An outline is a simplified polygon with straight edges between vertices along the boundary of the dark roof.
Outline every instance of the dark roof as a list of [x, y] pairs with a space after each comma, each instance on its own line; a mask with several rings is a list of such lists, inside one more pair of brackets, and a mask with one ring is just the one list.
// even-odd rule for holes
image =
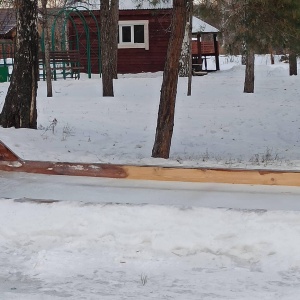
[[0, 35], [4, 35], [8, 33], [16, 27], [16, 20], [15, 11], [12, 9], [0, 9]]

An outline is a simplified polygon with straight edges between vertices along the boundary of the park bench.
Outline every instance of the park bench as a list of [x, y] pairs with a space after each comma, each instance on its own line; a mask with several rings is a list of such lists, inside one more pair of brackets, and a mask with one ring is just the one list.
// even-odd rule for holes
[[[72, 78], [79, 79], [80, 77], [80, 71], [85, 69], [80, 63], [80, 55], [79, 51], [75, 50], [68, 50], [64, 51], [50, 51], [50, 63], [52, 72], [52, 76], [55, 81], [58, 75], [58, 71], [60, 71], [64, 79], [69, 76]], [[42, 76], [45, 81], [45, 53], [41, 51], [39, 55], [40, 61], [40, 65], [42, 65], [42, 69], [43, 71]]]

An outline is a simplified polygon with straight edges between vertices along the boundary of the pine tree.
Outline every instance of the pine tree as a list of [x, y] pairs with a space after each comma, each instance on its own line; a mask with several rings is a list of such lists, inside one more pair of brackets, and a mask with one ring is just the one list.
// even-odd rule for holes
[[164, 70], [159, 109], [157, 121], [155, 140], [152, 152], [152, 157], [169, 158], [172, 137], [174, 124], [175, 108], [179, 68], [179, 59], [185, 30], [186, 20], [186, 13], [187, 5], [186, 0], [173, 0], [173, 8], [171, 28], [171, 34], [168, 47], [166, 62]]
[[50, 60], [50, 37], [49, 30], [48, 17], [47, 4], [48, 0], [41, 0], [42, 23], [42, 26], [44, 34], [44, 45], [45, 53], [44, 51], [45, 59], [46, 76], [47, 90], [47, 97], [51, 97], [53, 96], [52, 85], [52, 78]]
[[102, 72], [102, 76], [103, 96], [114, 96], [113, 83], [113, 79], [117, 77], [117, 57], [118, 43], [117, 39], [118, 35], [119, 4], [119, 0], [101, 0], [100, 5], [100, 19], [101, 41], [101, 54]]

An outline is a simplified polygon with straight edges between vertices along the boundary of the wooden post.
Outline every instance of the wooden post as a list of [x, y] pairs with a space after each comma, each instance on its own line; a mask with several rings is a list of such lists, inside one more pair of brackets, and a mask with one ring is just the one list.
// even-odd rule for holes
[[197, 35], [197, 41], [198, 57], [198, 64], [202, 64], [202, 59], [201, 46], [201, 42], [200, 40], [201, 36], [199, 32]]
[[217, 71], [220, 70], [219, 55], [219, 47], [217, 39], [217, 34], [213, 34], [214, 48], [215, 55], [216, 69]]

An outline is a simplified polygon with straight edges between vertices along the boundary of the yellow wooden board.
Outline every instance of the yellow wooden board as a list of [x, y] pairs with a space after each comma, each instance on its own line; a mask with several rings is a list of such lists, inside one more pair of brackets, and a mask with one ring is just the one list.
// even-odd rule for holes
[[98, 164], [58, 162], [34, 161], [22, 160], [5, 145], [0, 140], [0, 171], [19, 172], [57, 175], [100, 177], [125, 179], [140, 180], [172, 181], [187, 182], [241, 184], [264, 185], [300, 186], [300, 172], [296, 171], [260, 170], [232, 169], [184, 168], [153, 166], [116, 165], [110, 164]]
[[123, 166], [124, 171], [127, 173], [126, 179], [140, 179], [151, 180], [170, 181], [193, 182], [203, 182], [220, 183], [241, 184], [266, 185], [300, 186], [300, 172], [286, 171], [263, 170], [219, 169], [204, 169], [200, 168], [196, 169], [176, 168], [153, 167], [129, 166]]

